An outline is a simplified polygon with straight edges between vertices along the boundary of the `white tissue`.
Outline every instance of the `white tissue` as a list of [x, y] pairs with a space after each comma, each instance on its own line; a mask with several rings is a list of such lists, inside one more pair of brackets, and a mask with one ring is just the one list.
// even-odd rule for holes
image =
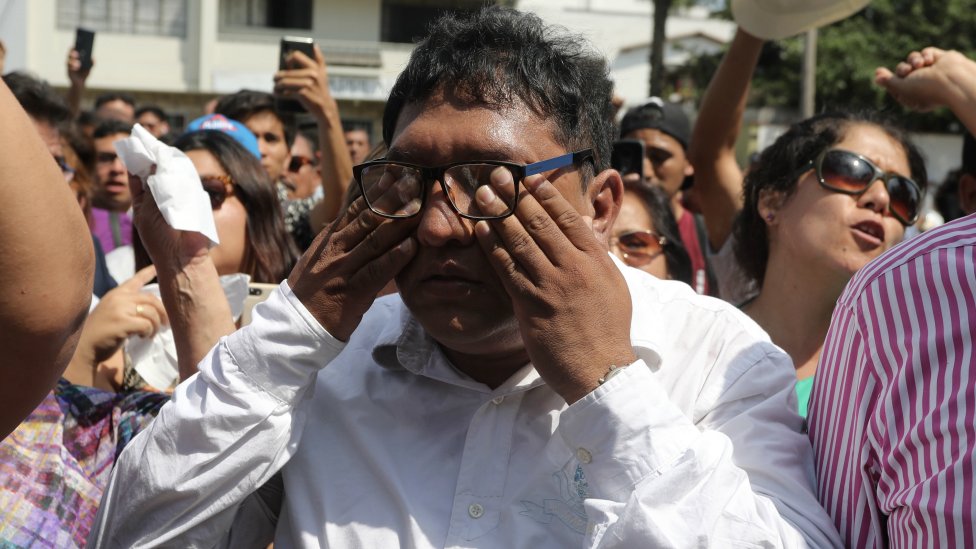
[[[204, 191], [197, 172], [192, 162], [182, 151], [164, 144], [153, 136], [139, 124], [135, 124], [130, 137], [116, 142], [115, 148], [129, 172], [139, 177], [149, 189], [163, 217], [170, 226], [177, 230], [199, 232], [208, 238], [213, 246], [218, 245], [219, 241], [208, 194]], [[156, 166], [155, 174], [150, 175], [152, 165]]]
[[[126, 359], [146, 382], [153, 387], [165, 391], [179, 382], [179, 375], [177, 355], [174, 338], [170, 326], [164, 324], [153, 338], [146, 339], [139, 336], [132, 336], [126, 341], [125, 348]], [[247, 274], [239, 274], [220, 276], [220, 283], [227, 298], [235, 321], [239, 318], [243, 311], [244, 302], [248, 294], [248, 286], [250, 278]], [[158, 284], [145, 285], [141, 291], [160, 297]]]

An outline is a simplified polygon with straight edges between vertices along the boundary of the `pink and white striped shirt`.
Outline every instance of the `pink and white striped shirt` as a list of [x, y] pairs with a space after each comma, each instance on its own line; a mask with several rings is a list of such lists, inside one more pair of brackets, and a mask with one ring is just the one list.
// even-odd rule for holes
[[809, 429], [815, 453], [819, 499], [833, 519], [847, 547], [976, 547], [976, 455], [976, 357], [973, 346], [976, 329], [976, 215], [971, 215], [907, 241], [873, 261], [856, 274], [837, 303], [819, 365], [809, 409]]

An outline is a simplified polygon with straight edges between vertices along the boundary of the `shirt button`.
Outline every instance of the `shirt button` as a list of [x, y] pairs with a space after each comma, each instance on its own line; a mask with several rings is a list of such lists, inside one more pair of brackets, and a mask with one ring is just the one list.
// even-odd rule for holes
[[469, 516], [475, 519], [481, 518], [484, 514], [484, 509], [482, 505], [476, 503], [470, 505], [468, 509]]
[[576, 453], [576, 458], [577, 456], [578, 461], [584, 464], [590, 464], [592, 461], [592, 456], [590, 452], [584, 448], [579, 448]]
[[491, 402], [496, 405], [500, 405], [503, 402], [504, 398], [503, 396], [499, 396], [492, 399]]

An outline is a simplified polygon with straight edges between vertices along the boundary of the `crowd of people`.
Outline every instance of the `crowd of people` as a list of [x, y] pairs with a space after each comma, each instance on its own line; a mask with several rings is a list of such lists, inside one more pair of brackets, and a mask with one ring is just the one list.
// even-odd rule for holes
[[[922, 47], [876, 72], [875, 83], [910, 109], [949, 108], [968, 131], [953, 194], [941, 197], [961, 218], [913, 237], [929, 183], [924, 158], [897, 121], [877, 111], [827, 111], [795, 123], [744, 170], [735, 159], [749, 88], [764, 40], [740, 27], [712, 79], [693, 122], [682, 107], [654, 97], [619, 114], [606, 60], [583, 39], [511, 8], [489, 7], [465, 16], [445, 14], [432, 25], [393, 87], [384, 111], [382, 143], [374, 148], [363, 128], [344, 127], [321, 54], [291, 53], [270, 94], [244, 90], [215, 99], [183, 132], [174, 129], [163, 110], [120, 93], [100, 95], [89, 112], [81, 109], [88, 69], [70, 52], [66, 96], [26, 72], [3, 74], [0, 138], [0, 279], [5, 283], [0, 332], [10, 356], [1, 366], [0, 545], [7, 547], [702, 547], [976, 547], [976, 353], [976, 140], [976, 62], [955, 51]], [[617, 139], [638, 141], [644, 152], [639, 170], [617, 170], [610, 160]], [[280, 108], [282, 98], [301, 103], [302, 118]]]

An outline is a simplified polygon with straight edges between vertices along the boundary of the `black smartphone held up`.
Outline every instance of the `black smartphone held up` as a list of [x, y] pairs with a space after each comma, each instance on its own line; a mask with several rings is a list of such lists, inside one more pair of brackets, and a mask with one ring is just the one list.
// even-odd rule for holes
[[636, 139], [622, 139], [614, 142], [611, 157], [611, 167], [619, 172], [622, 177], [632, 173], [637, 174], [639, 181], [643, 181], [644, 176], [643, 172], [645, 151], [643, 142]]
[[76, 30], [76, 35], [74, 49], [78, 52], [81, 63], [81, 70], [89, 70], [92, 66], [92, 54], [95, 35], [95, 31], [90, 30], [78, 27]]
[[[292, 51], [299, 51], [314, 60], [315, 58], [313, 38], [303, 37], [286, 36], [281, 39], [280, 45], [279, 62], [279, 70], [284, 70], [292, 68], [286, 61], [287, 58]], [[276, 106], [279, 111], [288, 112], [304, 112], [305, 110], [299, 101], [291, 99], [276, 98]]]

